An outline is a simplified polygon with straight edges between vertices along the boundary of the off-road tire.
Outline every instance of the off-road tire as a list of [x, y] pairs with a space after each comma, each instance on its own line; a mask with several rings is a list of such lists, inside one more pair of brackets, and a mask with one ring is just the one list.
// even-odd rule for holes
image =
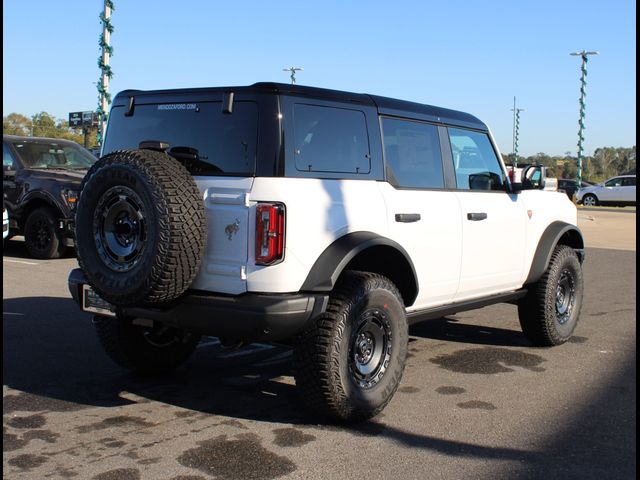
[[113, 362], [123, 368], [140, 375], [154, 375], [169, 372], [185, 362], [195, 350], [200, 339], [199, 335], [183, 331], [175, 328], [158, 325], [153, 328], [144, 327], [132, 324], [131, 320], [119, 317], [107, 317], [95, 316], [94, 323], [99, 341], [105, 352]]
[[28, 252], [33, 258], [40, 259], [49, 259], [60, 258], [67, 248], [63, 244], [62, 237], [58, 229], [56, 212], [52, 208], [42, 207], [34, 210], [29, 214], [25, 223], [24, 231], [25, 245]]
[[166, 303], [177, 298], [190, 286], [198, 272], [206, 244], [206, 220], [203, 200], [191, 175], [178, 161], [164, 153], [150, 150], [120, 150], [103, 157], [91, 167], [83, 181], [76, 216], [76, 247], [79, 263], [89, 283], [103, 299], [119, 306]]
[[553, 346], [563, 344], [569, 339], [576, 328], [583, 299], [584, 285], [582, 268], [576, 253], [572, 248], [564, 245], [558, 245], [553, 252], [548, 268], [540, 279], [536, 283], [529, 286], [527, 295], [518, 302], [518, 311], [520, 323], [525, 337], [537, 346]]
[[[375, 416], [388, 404], [397, 389], [402, 377], [407, 354], [408, 330], [405, 311], [401, 296], [395, 285], [387, 278], [376, 274], [360, 272], [346, 272], [338, 282], [330, 296], [326, 312], [315, 319], [310, 327], [296, 339], [294, 347], [294, 362], [295, 380], [303, 401], [312, 413], [333, 421], [361, 421]], [[371, 365], [365, 364], [361, 345], [366, 345], [367, 328], [372, 337], [379, 336], [373, 344], [370, 360]], [[367, 368], [374, 368], [369, 379], [361, 372]], [[374, 362], [379, 353], [380, 361]]]

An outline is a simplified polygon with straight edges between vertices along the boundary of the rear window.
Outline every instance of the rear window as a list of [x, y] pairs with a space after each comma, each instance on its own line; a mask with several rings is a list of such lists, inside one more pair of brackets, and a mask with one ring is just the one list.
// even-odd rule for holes
[[[136, 105], [132, 116], [125, 116], [126, 109], [122, 107], [114, 107], [111, 112], [102, 155], [121, 149], [137, 149], [142, 141], [155, 141], [169, 144], [168, 154], [189, 150], [193, 159], [183, 160], [193, 175], [215, 175], [248, 176], [254, 175], [256, 162], [258, 113], [256, 102], [234, 102], [232, 114], [222, 113], [222, 102], [176, 103], [144, 105]], [[179, 159], [185, 156], [176, 155]]]

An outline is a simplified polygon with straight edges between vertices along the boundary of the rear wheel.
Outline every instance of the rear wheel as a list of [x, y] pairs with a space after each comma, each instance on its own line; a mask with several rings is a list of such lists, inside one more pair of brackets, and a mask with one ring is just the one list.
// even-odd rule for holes
[[534, 344], [538, 346], [552, 346], [564, 343], [570, 338], [577, 325], [583, 298], [584, 285], [581, 265], [576, 254], [572, 248], [564, 245], [558, 245], [553, 252], [548, 269], [539, 281], [530, 286], [528, 293], [518, 304], [519, 318], [524, 335]]
[[349, 421], [359, 421], [375, 416], [388, 404], [399, 385], [406, 361], [408, 330], [404, 307], [400, 294], [394, 284], [387, 278], [376, 274], [357, 272], [347, 272], [338, 283], [332, 293], [326, 312], [317, 318], [312, 326], [297, 339], [294, 349], [295, 379], [303, 400], [311, 411], [334, 420]]
[[167, 372], [177, 367], [186, 361], [194, 351], [200, 339], [198, 335], [178, 329], [157, 324], [152, 327], [137, 326], [132, 323], [132, 319], [120, 317], [100, 317], [96, 316], [94, 322], [98, 338], [105, 352], [116, 364], [135, 373], [142, 374], [158, 374]]
[[48, 259], [59, 258], [64, 252], [66, 248], [63, 244], [61, 235], [57, 227], [57, 216], [54, 210], [50, 208], [43, 207], [36, 209], [29, 214], [25, 223], [24, 233], [25, 243], [27, 250], [32, 257], [39, 259]]
[[588, 194], [583, 197], [583, 204], [586, 206], [597, 206], [598, 204], [598, 200], [596, 196], [591, 194]]

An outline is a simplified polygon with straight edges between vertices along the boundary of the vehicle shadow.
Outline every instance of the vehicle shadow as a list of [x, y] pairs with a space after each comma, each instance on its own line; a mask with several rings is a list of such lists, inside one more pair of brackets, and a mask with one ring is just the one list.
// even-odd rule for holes
[[[194, 354], [183, 366], [166, 375], [151, 377], [141, 377], [131, 374], [112, 363], [99, 344], [89, 315], [80, 311], [70, 298], [30, 297], [3, 300], [3, 376], [5, 385], [22, 393], [20, 398], [4, 398], [3, 413], [19, 407], [28, 411], [81, 409], [93, 406], [119, 406], [151, 400], [198, 412], [241, 418], [294, 424], [317, 423], [301, 407], [300, 399], [294, 386], [291, 348], [283, 345], [252, 344], [237, 350], [223, 349], [217, 340], [210, 337], [204, 338]], [[527, 344], [517, 332], [461, 324], [449, 318], [444, 318], [411, 327], [411, 335], [420, 337], [478, 344], [519, 346]]]
[[410, 336], [424, 338], [469, 344], [497, 346], [526, 347], [534, 346], [524, 336], [521, 330], [511, 330], [493, 327], [462, 323], [457, 319], [450, 316], [431, 320], [416, 324], [411, 326], [409, 330]]
[[[3, 248], [3, 255], [12, 258], [34, 261], [41, 261], [43, 260], [35, 259], [27, 252], [23, 236], [16, 236], [4, 241]], [[76, 253], [75, 248], [69, 246], [62, 255], [61, 259], [76, 258]]]
[[199, 412], [291, 423], [300, 423], [305, 415], [296, 406], [297, 401], [291, 379], [291, 350], [284, 346], [251, 345], [247, 350], [230, 351], [223, 349], [217, 341], [206, 338], [188, 361], [172, 373], [153, 377], [138, 377], [118, 367], [104, 354], [95, 334], [90, 315], [80, 312], [71, 299], [39, 297], [3, 299], [3, 377], [5, 385], [22, 393], [15, 395], [11, 393], [3, 400], [3, 412], [52, 410], [57, 411], [81, 409], [94, 406], [118, 406], [152, 400]]
[[[550, 439], [547, 447], [541, 450], [489, 447], [473, 441], [464, 442], [404, 431], [377, 418], [359, 425], [318, 425], [318, 420], [302, 410], [292, 382], [291, 349], [285, 346], [251, 345], [247, 350], [229, 351], [222, 349], [217, 341], [207, 337], [189, 361], [171, 374], [150, 378], [138, 378], [115, 366], [102, 351], [95, 336], [89, 315], [79, 312], [71, 299], [39, 297], [3, 299], [3, 384], [12, 389], [3, 398], [3, 416], [13, 412], [72, 411], [95, 407], [114, 407], [153, 401], [191, 411], [183, 416], [200, 413], [294, 425], [324, 430], [348, 431], [355, 435], [385, 438], [410, 448], [426, 449], [457, 457], [512, 460], [523, 466], [517, 478], [531, 478], [526, 472], [555, 473], [554, 467], [565, 462], [569, 444], [573, 468], [584, 473], [598, 473], [580, 478], [602, 478], [603, 465], [619, 465], [616, 470], [624, 475], [635, 469], [626, 459], [627, 451], [616, 448], [633, 436], [634, 429], [615, 429], [616, 442], [607, 441], [605, 446], [588, 432], [611, 431], [611, 425], [622, 425], [635, 404], [635, 353], [621, 373], [588, 402], [586, 410], [576, 413], [581, 419], [577, 428], [569, 426]], [[458, 324], [449, 317], [412, 327], [412, 334], [428, 338], [451, 340], [450, 332], [467, 335], [465, 342], [480, 343], [485, 338], [479, 327]], [[490, 344], [520, 345], [518, 333], [490, 328], [494, 334]], [[591, 446], [597, 446], [601, 454], [593, 456]], [[583, 423], [588, 423], [590, 428], [584, 430]]]

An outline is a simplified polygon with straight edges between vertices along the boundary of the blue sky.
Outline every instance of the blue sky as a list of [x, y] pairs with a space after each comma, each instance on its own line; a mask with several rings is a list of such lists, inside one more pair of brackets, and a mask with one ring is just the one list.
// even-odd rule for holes
[[[522, 109], [518, 153], [527, 156], [541, 151], [551, 155], [576, 154], [579, 106], [580, 59], [568, 53], [585, 49], [601, 52], [588, 62], [585, 154], [600, 146], [631, 147], [636, 143], [636, 1], [620, 0], [455, 1], [292, 1], [188, 1], [115, 0], [111, 93], [130, 88], [145, 89], [246, 85], [259, 81], [290, 82], [284, 67], [297, 66], [305, 68], [296, 76], [299, 84], [382, 95], [461, 110], [474, 114], [489, 125], [503, 154], [513, 152], [513, 96]], [[96, 109], [98, 99], [94, 84], [100, 76], [98, 67], [101, 0], [3, 0], [3, 116], [15, 111], [29, 116], [42, 110], [65, 120], [70, 112]]]

